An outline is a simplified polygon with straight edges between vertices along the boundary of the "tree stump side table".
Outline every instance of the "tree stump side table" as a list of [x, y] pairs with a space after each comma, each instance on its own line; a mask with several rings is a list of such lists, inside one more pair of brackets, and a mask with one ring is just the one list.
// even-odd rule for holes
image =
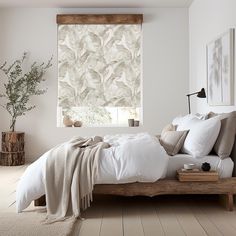
[[24, 143], [24, 133], [22, 132], [2, 132], [2, 148], [0, 160], [0, 164], [4, 166], [14, 166], [23, 165], [25, 162]]

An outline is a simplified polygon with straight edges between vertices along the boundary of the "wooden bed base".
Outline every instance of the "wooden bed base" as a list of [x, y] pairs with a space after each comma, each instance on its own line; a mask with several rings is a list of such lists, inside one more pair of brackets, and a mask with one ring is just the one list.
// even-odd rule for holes
[[[217, 194], [221, 195], [227, 210], [232, 211], [234, 203], [233, 196], [236, 192], [236, 176], [231, 178], [221, 179], [216, 182], [181, 182], [175, 179], [169, 179], [159, 180], [154, 183], [140, 183], [116, 184], [103, 184], [95, 185], [94, 189], [93, 194], [106, 195], [134, 196], [147, 196], [151, 197], [159, 195], [190, 194]], [[45, 200], [45, 196], [43, 196], [35, 201], [35, 206], [41, 206], [46, 204]]]

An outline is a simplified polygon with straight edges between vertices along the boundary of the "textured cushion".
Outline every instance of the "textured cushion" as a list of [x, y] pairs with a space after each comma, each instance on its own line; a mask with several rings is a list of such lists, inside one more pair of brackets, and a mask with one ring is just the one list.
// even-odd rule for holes
[[177, 127], [177, 131], [185, 130], [189, 130], [189, 132], [185, 140], [182, 150], [183, 152], [191, 155], [194, 157], [203, 157], [209, 154], [213, 147], [215, 143], [219, 133], [221, 124], [220, 120], [218, 118], [214, 118], [206, 120], [199, 120], [198, 118], [194, 118]]
[[170, 131], [175, 131], [176, 130], [176, 126], [173, 125], [173, 124], [169, 124], [165, 126], [162, 131], [161, 134], [162, 136], [165, 132]]
[[[236, 113], [235, 111], [233, 112], [221, 114], [219, 115], [218, 116], [221, 121], [221, 127], [219, 135], [213, 148], [213, 149], [218, 156], [222, 159], [223, 159], [230, 156], [234, 143], [235, 139], [236, 127]], [[209, 118], [216, 116], [217, 116], [217, 114], [210, 112], [208, 115]]]
[[160, 142], [161, 144], [164, 148], [168, 154], [172, 156], [177, 154], [180, 150], [183, 145], [184, 142], [187, 135], [188, 131], [164, 131], [166, 132], [162, 132], [162, 134], [160, 138]]

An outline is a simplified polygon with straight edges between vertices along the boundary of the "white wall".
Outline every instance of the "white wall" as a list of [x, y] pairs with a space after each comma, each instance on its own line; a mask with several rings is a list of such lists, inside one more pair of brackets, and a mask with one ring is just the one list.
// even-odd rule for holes
[[[175, 115], [187, 113], [187, 106], [185, 94], [188, 92], [188, 57], [189, 53], [188, 48], [188, 8], [177, 9], [173, 8], [167, 9], [83, 9], [18, 9], [2, 9], [0, 13], [0, 22], [2, 22], [0, 52], [1, 50], [0, 60], [11, 60], [20, 56], [24, 50], [30, 52], [30, 59], [34, 59], [39, 61], [46, 60], [53, 54], [54, 56], [53, 67], [47, 75], [47, 80], [46, 85], [48, 88], [48, 93], [40, 97], [36, 97], [31, 101], [36, 104], [37, 108], [18, 120], [16, 125], [17, 131], [24, 131], [26, 134], [26, 157], [31, 160], [38, 158], [40, 154], [57, 144], [66, 140], [75, 135], [87, 136], [94, 135], [102, 135], [114, 133], [133, 132], [147, 131], [154, 134], [159, 133], [164, 125], [171, 121]], [[144, 13], [143, 36], [143, 72], [144, 126], [137, 128], [56, 128], [57, 86], [57, 35], [56, 14], [59, 13]], [[1, 120], [0, 125], [0, 131], [4, 131], [9, 129], [9, 118], [5, 112], [1, 108], [0, 113]]]
[[[190, 38], [189, 42], [190, 46], [190, 91], [194, 92], [198, 90], [203, 87], [207, 88], [206, 47], [207, 43], [208, 43], [226, 31], [230, 28], [235, 28], [236, 24], [236, 16], [235, 12], [236, 8], [236, 0], [194, 0], [190, 8], [189, 13], [189, 30]], [[234, 106], [208, 106], [206, 99], [192, 99], [193, 112], [205, 113], [209, 111], [222, 112], [226, 112], [236, 110], [236, 95], [235, 100]], [[236, 92], [236, 82], [234, 86]]]

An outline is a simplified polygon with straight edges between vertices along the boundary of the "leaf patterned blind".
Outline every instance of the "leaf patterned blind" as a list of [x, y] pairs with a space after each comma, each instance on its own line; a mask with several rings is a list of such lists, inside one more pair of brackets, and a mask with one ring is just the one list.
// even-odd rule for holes
[[141, 24], [58, 24], [58, 77], [59, 81], [58, 100], [59, 107], [88, 107], [92, 106], [103, 107], [141, 107], [141, 41], [142, 29]]

